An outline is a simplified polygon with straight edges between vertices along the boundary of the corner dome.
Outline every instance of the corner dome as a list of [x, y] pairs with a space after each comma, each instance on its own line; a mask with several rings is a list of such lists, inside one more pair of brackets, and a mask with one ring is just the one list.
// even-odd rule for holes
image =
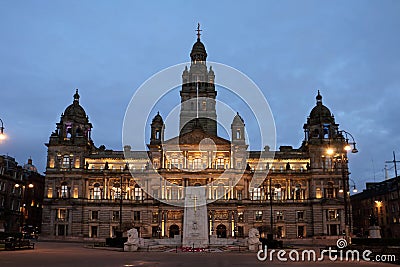
[[200, 61], [201, 62], [205, 62], [207, 57], [207, 55], [206, 50], [204, 45], [200, 40], [200, 36], [201, 36], [200, 32], [202, 31], [200, 28], [200, 23], [198, 23], [197, 30], [197, 40], [194, 44], [191, 51], [190, 55], [192, 62]]
[[78, 93], [78, 89], [76, 89], [76, 93], [74, 95], [74, 99], [73, 103], [66, 108], [64, 112], [64, 116], [70, 118], [74, 117], [75, 118], [86, 119], [87, 116], [85, 111], [81, 105], [79, 103], [79, 99], [80, 97]]
[[157, 114], [154, 118], [153, 117], [152, 124], [158, 123], [163, 124], [163, 120], [160, 114], [159, 113], [158, 111]]
[[309, 116], [311, 123], [325, 123], [323, 122], [333, 123], [334, 121], [333, 115], [332, 115], [330, 111], [326, 106], [322, 104], [322, 95], [321, 97], [320, 92], [318, 89], [318, 93], [316, 97], [316, 101], [317, 101], [316, 105], [311, 111]]
[[207, 55], [207, 53], [204, 44], [200, 41], [199, 37], [194, 45], [193, 46], [190, 55], [192, 61], [206, 61]]
[[37, 169], [32, 163], [32, 159], [28, 159], [28, 163], [26, 164], [24, 164], [23, 169], [28, 171], [35, 172], [37, 173]]

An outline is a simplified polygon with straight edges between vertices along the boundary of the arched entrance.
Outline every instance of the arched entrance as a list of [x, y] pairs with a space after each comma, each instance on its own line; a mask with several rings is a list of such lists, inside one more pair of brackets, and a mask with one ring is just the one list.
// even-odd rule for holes
[[179, 235], [179, 226], [178, 226], [174, 224], [175, 225], [171, 225], [169, 229], [169, 236], [170, 238], [174, 238], [175, 235]]
[[218, 224], [216, 231], [217, 229], [217, 238], [227, 238], [227, 233], [226, 226], [222, 224], [220, 224], [219, 226]]

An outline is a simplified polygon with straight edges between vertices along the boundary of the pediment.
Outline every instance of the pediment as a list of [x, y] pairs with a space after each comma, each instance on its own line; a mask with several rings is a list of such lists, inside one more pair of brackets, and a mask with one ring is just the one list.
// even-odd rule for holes
[[197, 145], [201, 143], [206, 144], [210, 143], [210, 144], [214, 143], [216, 145], [229, 145], [230, 147], [230, 141], [220, 137], [213, 135], [211, 135], [205, 132], [201, 129], [198, 129], [198, 128], [179, 136], [170, 139], [164, 142], [164, 145]]

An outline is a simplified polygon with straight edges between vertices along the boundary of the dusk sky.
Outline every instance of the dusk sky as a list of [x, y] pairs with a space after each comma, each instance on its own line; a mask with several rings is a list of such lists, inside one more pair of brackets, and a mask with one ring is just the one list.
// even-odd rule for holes
[[[190, 60], [189, 53], [196, 39], [195, 29], [199, 21], [203, 30], [202, 40], [206, 47], [209, 60], [229, 65], [244, 73], [257, 84], [269, 102], [276, 123], [277, 146], [284, 145], [300, 146], [304, 136], [302, 127], [314, 105], [318, 88], [323, 96], [323, 102], [333, 113], [340, 128], [350, 132], [356, 140], [359, 153], [349, 156], [351, 176], [359, 189], [364, 188], [367, 181], [383, 181], [385, 161], [392, 160], [392, 152], [396, 151], [400, 161], [400, 89], [400, 1], [241, 1], [234, 4], [230, 1], [0, 1], [0, 114], [8, 138], [0, 143], [0, 154], [12, 155], [22, 166], [30, 156], [40, 172], [44, 172], [47, 149], [45, 145], [66, 107], [72, 103], [75, 88], [79, 88], [80, 102], [85, 109], [93, 126], [92, 137], [96, 146], [104, 145], [109, 149], [122, 150], [122, 124], [127, 106], [136, 89], [151, 76], [167, 67]], [[394, 177], [393, 164], [388, 164], [390, 177]], [[178, 91], [175, 100], [179, 102]]]

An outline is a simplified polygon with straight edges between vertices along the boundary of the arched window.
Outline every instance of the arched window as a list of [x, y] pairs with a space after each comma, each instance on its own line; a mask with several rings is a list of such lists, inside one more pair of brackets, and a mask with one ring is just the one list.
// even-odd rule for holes
[[253, 200], [261, 200], [261, 188], [259, 187], [255, 187], [253, 190]]
[[328, 124], [324, 124], [323, 127], [323, 137], [324, 139], [328, 139], [329, 137], [329, 131], [330, 125]]
[[332, 198], [336, 197], [334, 196], [334, 192], [333, 183], [332, 182], [328, 182], [326, 187], [325, 190], [325, 198]]
[[295, 188], [295, 199], [298, 200], [303, 199], [303, 196], [301, 186], [300, 184], [297, 184]]
[[282, 189], [280, 184], [275, 184], [274, 191], [274, 199], [277, 200], [282, 200]]
[[240, 129], [237, 129], [236, 132], [236, 139], [241, 139], [241, 133]]
[[217, 169], [224, 169], [224, 159], [223, 157], [219, 157], [218, 159], [217, 157]]
[[142, 194], [142, 190], [138, 184], [136, 184], [134, 188], [134, 194], [135, 200], [142, 200], [143, 196]]
[[322, 193], [320, 188], [318, 188], [320, 187], [316, 188], [316, 198], [318, 199], [322, 198]]
[[95, 183], [94, 185], [93, 192], [93, 198], [99, 200], [97, 199], [101, 199], [101, 194], [100, 185], [99, 183]]
[[202, 167], [202, 159], [200, 158], [195, 158], [193, 161], [193, 168], [196, 169], [201, 169]]
[[65, 182], [64, 181], [61, 185], [61, 198], [68, 198], [69, 196], [68, 184]]
[[69, 124], [67, 124], [65, 125], [66, 129], [65, 127], [66, 131], [66, 138], [69, 139], [72, 137], [72, 126]]
[[122, 196], [121, 187], [120, 183], [116, 182], [113, 184], [113, 188], [112, 188], [114, 199], [121, 199]]
[[69, 168], [70, 166], [70, 157], [67, 155], [66, 154], [63, 158], [62, 164], [62, 168]]
[[217, 227], [217, 238], [227, 238], [227, 230], [225, 225], [223, 224], [219, 224]]

